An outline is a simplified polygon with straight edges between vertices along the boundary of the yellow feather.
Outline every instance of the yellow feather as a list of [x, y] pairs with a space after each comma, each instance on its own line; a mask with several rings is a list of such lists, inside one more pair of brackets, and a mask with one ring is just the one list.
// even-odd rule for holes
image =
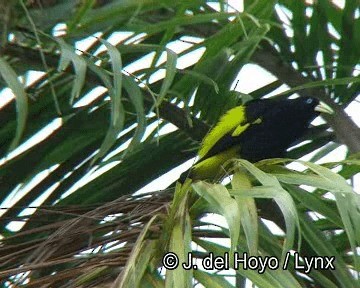
[[246, 123], [248, 124], [242, 125], [237, 126], [233, 132], [232, 132], [231, 136], [235, 137], [238, 136], [250, 126], [250, 123]]
[[216, 143], [226, 134], [236, 129], [235, 134], [237, 135], [246, 129], [249, 124], [245, 124], [243, 130], [241, 124], [245, 119], [245, 108], [242, 106], [238, 106], [231, 109], [223, 116], [221, 118], [218, 123], [203, 140], [201, 147], [198, 153], [200, 159], [205, 156]]
[[227, 161], [231, 159], [236, 158], [239, 149], [240, 149], [239, 145], [225, 151], [215, 155], [200, 162], [194, 165], [191, 177], [193, 180], [204, 179], [213, 179], [217, 176], [219, 176], [222, 168], [222, 165]]

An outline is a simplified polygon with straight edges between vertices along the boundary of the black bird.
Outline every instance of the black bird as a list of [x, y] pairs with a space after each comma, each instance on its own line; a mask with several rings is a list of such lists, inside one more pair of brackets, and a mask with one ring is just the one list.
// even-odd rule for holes
[[330, 107], [315, 98], [309, 97], [302, 97], [295, 99], [272, 99], [254, 100], [242, 105], [231, 109], [222, 116], [218, 122], [205, 137], [202, 142], [198, 153], [199, 159], [195, 165], [189, 171], [185, 172], [181, 175], [180, 180], [182, 182], [187, 178], [194, 180], [203, 180], [208, 179], [213, 180], [221, 171], [221, 167], [227, 160], [234, 158], [241, 158], [253, 162], [265, 159], [283, 157], [287, 149], [295, 142], [301, 138], [309, 127], [310, 123], [321, 113], [333, 113]]

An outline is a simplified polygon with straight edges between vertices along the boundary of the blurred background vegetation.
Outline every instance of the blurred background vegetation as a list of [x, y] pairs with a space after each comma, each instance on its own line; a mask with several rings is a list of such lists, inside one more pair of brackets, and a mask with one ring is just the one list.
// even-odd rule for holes
[[[38, 0], [0, 0], [0, 7], [0, 144], [0, 282], [5, 287], [191, 287], [244, 287], [253, 283], [259, 287], [359, 287], [360, 199], [354, 191], [354, 176], [359, 173], [360, 130], [348, 112], [358, 105], [360, 86], [360, 10], [358, 0], [337, 1], [269, 0], [240, 1], [170, 0], [88, 0], [76, 1]], [[208, 130], [226, 110], [249, 99], [273, 96], [284, 97], [294, 94], [301, 96], [314, 96], [331, 106], [336, 114], [313, 126], [302, 142], [289, 151], [288, 158], [297, 159], [307, 155], [300, 169], [289, 166], [290, 160], [268, 160], [254, 165], [243, 161], [237, 162], [238, 172], [229, 185], [211, 185], [201, 182], [189, 187], [135, 194], [138, 190], [195, 156], [199, 143]], [[267, 269], [263, 275], [251, 270], [207, 271], [164, 270], [161, 259], [166, 251], [175, 251], [182, 260], [190, 250], [197, 260], [212, 252], [217, 255], [232, 251], [281, 257], [290, 248], [304, 256], [336, 256], [336, 270], [313, 270], [307, 275], [290, 265], [286, 271]], [[238, 76], [250, 63], [272, 74], [276, 79], [245, 94], [246, 81], [257, 81], [251, 73], [237, 82]], [[226, 225], [215, 225], [211, 219], [202, 216], [208, 213], [222, 215]], [[312, 163], [325, 158], [329, 160], [340, 149], [345, 152], [334, 161], [320, 165]]]

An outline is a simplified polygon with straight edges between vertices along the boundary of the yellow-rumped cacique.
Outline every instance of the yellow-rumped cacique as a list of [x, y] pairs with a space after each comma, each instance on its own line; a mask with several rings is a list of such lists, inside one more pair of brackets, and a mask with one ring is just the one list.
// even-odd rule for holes
[[184, 182], [185, 178], [190, 178], [194, 181], [199, 180], [208, 180], [212, 181], [224, 171], [223, 164], [229, 160], [235, 158], [240, 158], [245, 159], [251, 162], [256, 162], [264, 159], [284, 157], [287, 149], [304, 135], [310, 124], [320, 113], [334, 113], [329, 106], [315, 98], [311, 97], [302, 97], [294, 99], [275, 98], [249, 101], [245, 104], [231, 109], [224, 114], [217, 123], [204, 138], [198, 152], [198, 160], [191, 169], [183, 173], [180, 178], [180, 182]]

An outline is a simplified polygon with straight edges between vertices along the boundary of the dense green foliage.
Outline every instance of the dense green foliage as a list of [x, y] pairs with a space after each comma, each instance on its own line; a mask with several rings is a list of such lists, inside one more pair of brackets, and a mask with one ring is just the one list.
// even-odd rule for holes
[[[49, 0], [37, 1], [14, 0], [0, 2], [0, 87], [2, 99], [12, 91], [15, 95], [0, 108], [0, 281], [6, 287], [112, 287], [187, 287], [200, 283], [206, 287], [245, 287], [248, 279], [259, 287], [359, 287], [360, 198], [353, 190], [351, 179], [359, 172], [360, 130], [344, 110], [356, 103], [360, 88], [360, 13], [357, 0], [349, 0], [341, 7], [331, 1], [271, 0], [244, 1], [244, 10], [240, 12], [227, 5], [227, 1], [185, 0]], [[287, 159], [266, 160], [254, 164], [238, 159], [228, 166], [236, 173], [229, 185], [202, 182], [141, 195], [133, 194], [152, 181], [195, 156], [201, 139], [224, 112], [250, 98], [263, 98], [270, 94], [283, 97], [295, 93], [299, 95], [317, 97], [333, 108], [335, 114], [325, 119], [326, 123], [312, 128], [300, 144], [289, 151]], [[172, 251], [185, 261], [190, 250], [198, 261], [212, 252], [216, 255], [235, 252], [274, 256], [283, 261], [290, 250], [299, 252], [301, 256], [335, 256], [335, 270], [313, 270], [306, 276], [290, 264], [287, 270], [267, 270], [261, 275], [255, 270], [230, 270], [219, 273], [203, 270], [164, 270], [162, 260], [164, 253]], [[256, 64], [275, 76], [276, 80], [247, 94], [241, 92], [246, 83], [235, 83], [239, 72], [249, 63]], [[320, 165], [314, 163], [341, 146], [346, 148], [345, 159]], [[221, 214], [226, 225], [213, 225], [207, 217], [201, 217], [208, 213]], [[267, 219], [277, 224], [285, 233], [278, 233], [260, 219]], [[303, 169], [296, 172], [289, 163], [295, 163]], [[32, 139], [40, 130], [43, 140]], [[293, 161], [309, 154], [308, 161]], [[286, 92], [275, 91], [286, 83]], [[169, 122], [179, 129], [168, 130]], [[259, 76], [247, 75], [248, 79]]]

